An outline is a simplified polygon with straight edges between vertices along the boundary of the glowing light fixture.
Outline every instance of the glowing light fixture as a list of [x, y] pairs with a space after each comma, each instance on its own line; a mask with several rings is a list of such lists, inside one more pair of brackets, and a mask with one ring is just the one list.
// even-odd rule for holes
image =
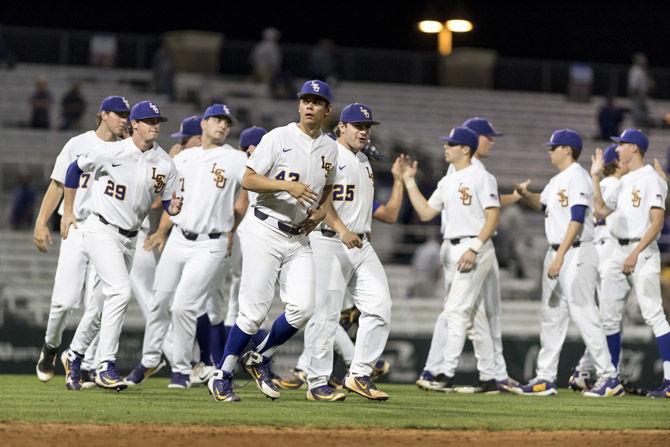
[[438, 34], [438, 52], [442, 55], [448, 55], [452, 52], [453, 32], [462, 33], [468, 32], [473, 29], [473, 25], [470, 21], [462, 19], [452, 19], [443, 23], [435, 20], [426, 20], [419, 22], [418, 27], [422, 33]]
[[418, 26], [420, 31], [424, 33], [438, 33], [443, 30], [444, 26], [441, 22], [432, 20], [426, 20], [419, 22]]
[[468, 32], [473, 29], [473, 25], [470, 21], [466, 20], [458, 19], [455, 19], [446, 21], [446, 26], [449, 31], [456, 32]]

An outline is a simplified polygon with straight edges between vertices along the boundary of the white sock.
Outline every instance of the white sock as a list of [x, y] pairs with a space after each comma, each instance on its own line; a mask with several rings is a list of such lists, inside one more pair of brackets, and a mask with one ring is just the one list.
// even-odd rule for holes
[[666, 380], [670, 380], [670, 361], [664, 361], [663, 363], [664, 379]]

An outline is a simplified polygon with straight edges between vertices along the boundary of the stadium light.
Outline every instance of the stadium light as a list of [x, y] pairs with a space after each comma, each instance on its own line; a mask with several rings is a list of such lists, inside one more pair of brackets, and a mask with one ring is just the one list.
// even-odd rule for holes
[[452, 52], [453, 44], [453, 38], [452, 33], [456, 32], [461, 33], [469, 32], [473, 29], [473, 25], [470, 21], [462, 19], [452, 19], [443, 23], [435, 20], [424, 20], [418, 23], [419, 30], [424, 33], [434, 34], [438, 34], [438, 52], [442, 55], [448, 55]]

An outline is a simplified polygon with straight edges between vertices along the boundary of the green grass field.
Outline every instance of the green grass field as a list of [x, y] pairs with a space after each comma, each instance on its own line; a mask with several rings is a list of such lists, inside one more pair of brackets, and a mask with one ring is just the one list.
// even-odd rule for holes
[[228, 425], [336, 427], [358, 427], [509, 430], [522, 429], [552, 430], [581, 429], [605, 430], [612, 429], [670, 429], [670, 399], [660, 400], [628, 396], [620, 398], [600, 399], [585, 398], [568, 390], [560, 390], [559, 396], [546, 398], [524, 397], [504, 394], [495, 396], [425, 393], [410, 385], [379, 385], [392, 396], [386, 403], [371, 402], [351, 393], [345, 401], [337, 403], [307, 402], [303, 390], [284, 391], [281, 398], [274, 402], [261, 395], [252, 383], [238, 390], [243, 402], [235, 404], [215, 402], [208, 397], [206, 388], [198, 387], [187, 390], [166, 389], [167, 379], [153, 378], [142, 386], [119, 393], [100, 389], [72, 392], [65, 390], [63, 376], [57, 376], [47, 384], [42, 384], [33, 376], [0, 375], [0, 421], [25, 421], [110, 424], [115, 423]]

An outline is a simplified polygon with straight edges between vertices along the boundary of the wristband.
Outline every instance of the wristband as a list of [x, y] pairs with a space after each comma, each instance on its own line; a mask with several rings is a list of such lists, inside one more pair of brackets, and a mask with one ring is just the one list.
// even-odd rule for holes
[[416, 188], [417, 186], [416, 182], [414, 178], [410, 178], [410, 179], [405, 180], [405, 185], [407, 189]]
[[478, 254], [482, 247], [484, 243], [480, 239], [476, 238], [474, 238], [471, 242], [469, 247], [468, 249]]

